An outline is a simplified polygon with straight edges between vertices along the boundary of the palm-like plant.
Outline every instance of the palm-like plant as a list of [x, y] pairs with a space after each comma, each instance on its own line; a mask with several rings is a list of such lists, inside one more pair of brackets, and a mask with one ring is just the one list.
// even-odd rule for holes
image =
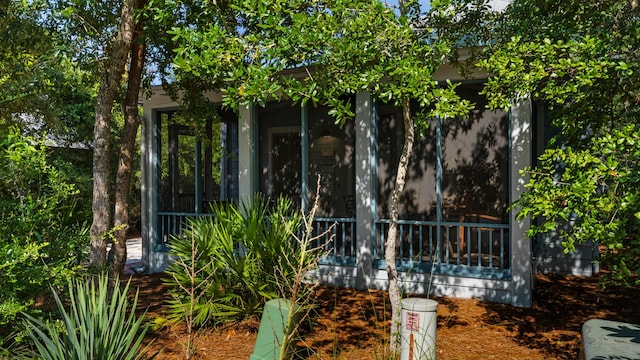
[[281, 197], [273, 206], [267, 199], [257, 196], [251, 203], [238, 206], [231, 204], [213, 206], [214, 217], [191, 220], [182, 236], [173, 238], [170, 247], [170, 255], [176, 259], [167, 269], [168, 277], [166, 281], [172, 295], [169, 301], [170, 320], [181, 320], [188, 316], [193, 318], [193, 325], [214, 324], [260, 314], [266, 301], [279, 297], [288, 297], [279, 285], [283, 281], [276, 279], [285, 276], [295, 276], [293, 260], [298, 258], [295, 254], [299, 249], [292, 245], [292, 235], [297, 233], [302, 223], [301, 213], [295, 210], [290, 200]]

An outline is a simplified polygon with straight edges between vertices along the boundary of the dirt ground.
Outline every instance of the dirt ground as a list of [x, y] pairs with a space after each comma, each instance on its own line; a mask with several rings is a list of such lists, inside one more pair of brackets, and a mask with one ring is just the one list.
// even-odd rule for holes
[[[435, 298], [438, 302], [437, 354], [439, 359], [577, 359], [579, 355], [581, 325], [590, 318], [602, 318], [640, 324], [640, 293], [637, 288], [599, 287], [597, 278], [567, 277], [538, 275], [533, 296], [533, 307], [527, 309], [469, 299]], [[390, 313], [386, 293], [382, 291], [356, 291], [349, 289], [330, 287], [320, 287], [317, 292], [315, 310], [312, 323], [303, 333], [298, 348], [303, 349], [307, 359], [383, 359]], [[215, 330], [200, 330], [196, 335], [197, 359], [248, 359], [253, 350], [259, 324], [257, 319]], [[159, 359], [184, 359], [184, 345], [186, 336], [182, 328], [163, 328], [147, 335], [153, 350], [160, 350]], [[165, 290], [158, 275], [133, 278], [134, 286], [140, 286], [140, 307], [148, 309], [148, 317], [162, 315]]]

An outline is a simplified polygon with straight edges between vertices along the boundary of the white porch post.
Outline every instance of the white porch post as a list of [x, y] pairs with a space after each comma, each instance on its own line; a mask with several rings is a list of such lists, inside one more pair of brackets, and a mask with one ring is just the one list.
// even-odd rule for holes
[[238, 170], [239, 198], [240, 202], [245, 201], [247, 204], [252, 201], [254, 195], [257, 191], [257, 173], [256, 173], [258, 157], [257, 148], [258, 134], [256, 114], [253, 106], [243, 106], [239, 109], [238, 120]]
[[[519, 172], [527, 166], [531, 166], [533, 145], [532, 140], [533, 123], [532, 118], [532, 105], [530, 100], [526, 99], [515, 103], [511, 110], [511, 142], [510, 181], [511, 187], [509, 203], [518, 199], [524, 190], [524, 186], [528, 179], [521, 177]], [[510, 218], [511, 229], [510, 234], [512, 277], [511, 286], [511, 303], [516, 306], [525, 307], [531, 307], [532, 290], [534, 273], [532, 268], [531, 253], [531, 239], [527, 238], [525, 234], [530, 225], [530, 219], [516, 220], [516, 212], [511, 210]]]
[[375, 124], [371, 97], [369, 93], [357, 93], [356, 98], [355, 135], [355, 155], [356, 173], [355, 182], [356, 204], [356, 232], [357, 280], [356, 287], [362, 289], [371, 287], [371, 281], [373, 268], [373, 237], [375, 233], [375, 201], [376, 195], [375, 186], [376, 182], [375, 173], [376, 160], [375, 155]]

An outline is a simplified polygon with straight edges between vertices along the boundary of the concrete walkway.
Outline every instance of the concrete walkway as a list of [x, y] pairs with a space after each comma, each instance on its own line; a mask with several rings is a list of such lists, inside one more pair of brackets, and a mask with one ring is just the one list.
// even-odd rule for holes
[[[142, 256], [142, 241], [141, 237], [131, 238], [126, 240], [127, 254], [127, 259], [125, 265], [124, 273], [138, 275], [141, 271], [143, 267]], [[107, 253], [110, 249], [110, 244], [107, 248]]]
[[127, 258], [124, 271], [125, 274], [132, 274], [137, 275], [141, 273], [143, 268], [142, 255], [142, 241], [141, 237], [137, 237], [128, 239], [126, 243], [127, 249]]

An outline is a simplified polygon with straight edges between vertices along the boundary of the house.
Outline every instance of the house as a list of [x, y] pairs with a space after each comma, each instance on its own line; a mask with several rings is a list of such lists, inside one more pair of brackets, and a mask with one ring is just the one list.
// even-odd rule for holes
[[[196, 129], [182, 122], [176, 112], [180, 106], [156, 87], [153, 97], [143, 100], [142, 153], [142, 209], [143, 261], [148, 272], [161, 272], [169, 261], [166, 245], [172, 234], [180, 233], [187, 217], [207, 216], [209, 202], [218, 201], [243, 201], [259, 193], [272, 197], [283, 194], [297, 200], [301, 209], [308, 209], [316, 190], [316, 176], [322, 175], [320, 214], [315, 220], [318, 231], [336, 223], [335, 238], [330, 255], [324, 258], [316, 274], [324, 282], [358, 288], [386, 288], [387, 280], [384, 258], [384, 243], [389, 223], [387, 209], [399, 155], [403, 144], [401, 113], [389, 105], [374, 103], [368, 93], [360, 93], [352, 97], [355, 119], [338, 128], [325, 107], [293, 106], [287, 102], [272, 102], [263, 107], [243, 107], [238, 114], [220, 110], [218, 120], [209, 119]], [[483, 74], [478, 74], [475, 81], [462, 81], [453, 69], [443, 68], [438, 76], [463, 82], [459, 88], [462, 95], [477, 104], [468, 119], [432, 119], [423, 137], [416, 142], [401, 203], [398, 262], [401, 280], [407, 292], [483, 299], [526, 307], [530, 306], [535, 267], [542, 266], [545, 270], [585, 274], [592, 273], [592, 249], [567, 257], [551, 245], [560, 243], [551, 238], [533, 241], [525, 236], [530, 221], [517, 219], [508, 206], [523, 190], [524, 180], [518, 172], [531, 164], [543, 148], [546, 128], [544, 107], [531, 101], [518, 102], [509, 112], [488, 110], [481, 94]], [[215, 104], [221, 101], [220, 94], [207, 94]]]

